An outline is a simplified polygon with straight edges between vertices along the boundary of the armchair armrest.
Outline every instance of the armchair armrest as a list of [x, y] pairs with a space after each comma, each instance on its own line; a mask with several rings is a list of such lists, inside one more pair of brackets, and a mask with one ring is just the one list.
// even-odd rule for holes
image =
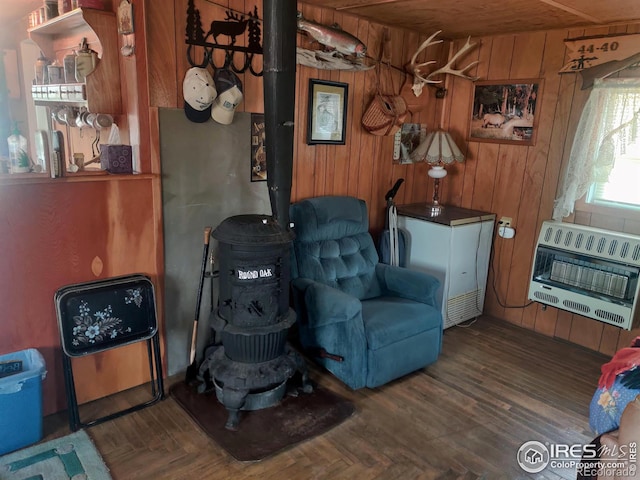
[[437, 307], [436, 293], [440, 285], [440, 281], [432, 275], [427, 273], [389, 265], [380, 263], [376, 265], [376, 274], [381, 287], [384, 292], [391, 295], [424, 303]]
[[361, 315], [362, 305], [359, 299], [327, 285], [305, 278], [298, 278], [292, 281], [292, 287], [304, 296], [304, 302], [309, 321], [309, 328], [315, 328], [347, 321], [355, 318]]

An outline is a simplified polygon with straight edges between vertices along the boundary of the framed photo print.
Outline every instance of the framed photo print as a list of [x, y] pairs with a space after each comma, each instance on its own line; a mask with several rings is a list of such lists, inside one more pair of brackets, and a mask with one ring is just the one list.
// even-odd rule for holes
[[410, 123], [403, 123], [400, 129], [395, 133], [394, 140], [394, 146], [393, 157], [394, 163], [407, 164], [413, 163], [411, 162], [410, 155], [426, 137], [426, 124]]
[[475, 86], [470, 127], [470, 141], [505, 143], [525, 145], [534, 145], [538, 126], [540, 98], [542, 87], [542, 79], [522, 79], [524, 80], [488, 81], [477, 81]]
[[345, 144], [348, 84], [344, 83], [310, 79], [309, 88], [307, 135], [307, 144], [332, 144], [341, 145]]

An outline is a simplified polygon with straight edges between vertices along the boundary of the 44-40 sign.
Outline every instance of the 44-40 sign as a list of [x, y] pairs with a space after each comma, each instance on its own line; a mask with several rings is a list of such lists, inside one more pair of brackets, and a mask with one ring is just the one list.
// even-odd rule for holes
[[616, 61], [623, 60], [632, 56], [638, 52], [638, 47], [640, 40], [640, 35], [636, 34], [611, 36], [593, 37], [588, 37], [566, 40], [565, 44], [569, 52], [569, 60], [558, 73], [573, 73], [605, 63], [612, 61]]

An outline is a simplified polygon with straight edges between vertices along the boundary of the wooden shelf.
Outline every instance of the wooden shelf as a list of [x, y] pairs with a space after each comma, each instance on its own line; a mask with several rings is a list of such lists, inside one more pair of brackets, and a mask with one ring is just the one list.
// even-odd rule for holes
[[127, 174], [110, 174], [106, 172], [95, 171], [98, 173], [94, 174], [87, 172], [80, 172], [62, 177], [52, 178], [46, 174], [31, 173], [19, 174], [6, 174], [0, 175], [0, 186], [11, 185], [40, 184], [60, 184], [86, 182], [123, 181], [148, 180], [160, 177], [155, 174], [145, 174], [141, 173]]
[[68, 34], [69, 31], [77, 28], [86, 26], [86, 22], [84, 16], [82, 8], [78, 8], [73, 10], [27, 30], [29, 34], [36, 33], [42, 35], [50, 35]]
[[[97, 52], [99, 60], [94, 71], [85, 78], [86, 97], [85, 101], [71, 100], [73, 104], [84, 106], [92, 113], [122, 114], [121, 83], [119, 65], [119, 53], [116, 16], [114, 12], [94, 9], [78, 8], [28, 30], [29, 36], [38, 46], [48, 59], [55, 59], [63, 65], [63, 57], [79, 45], [82, 38], [87, 38], [92, 49]], [[52, 102], [62, 104], [69, 102], [62, 99], [50, 101], [43, 98], [37, 98], [36, 102], [40, 104]]]

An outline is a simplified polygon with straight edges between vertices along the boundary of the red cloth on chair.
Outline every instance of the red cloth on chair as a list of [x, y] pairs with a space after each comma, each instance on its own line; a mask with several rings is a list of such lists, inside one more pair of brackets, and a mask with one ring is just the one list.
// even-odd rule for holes
[[630, 347], [623, 348], [617, 352], [616, 352], [611, 361], [601, 366], [601, 371], [602, 373], [598, 385], [599, 388], [610, 388], [613, 384], [618, 374], [622, 373], [640, 364], [640, 341], [640, 336], [635, 338]]

